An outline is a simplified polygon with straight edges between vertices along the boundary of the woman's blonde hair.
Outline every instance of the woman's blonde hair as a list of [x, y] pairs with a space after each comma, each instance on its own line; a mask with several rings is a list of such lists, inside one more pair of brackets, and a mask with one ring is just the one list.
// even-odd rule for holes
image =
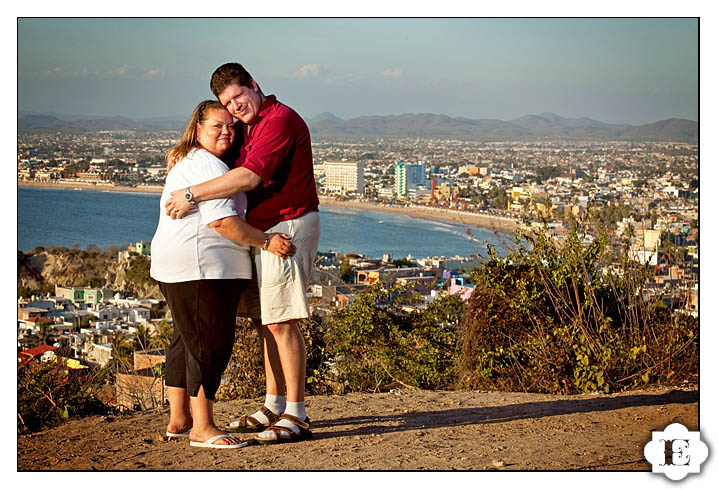
[[226, 110], [224, 106], [218, 101], [208, 99], [201, 102], [196, 106], [188, 122], [180, 141], [167, 152], [166, 159], [169, 164], [174, 164], [186, 156], [192, 149], [200, 147], [197, 137], [197, 123], [203, 123], [206, 119], [209, 112], [213, 109], [217, 109]]

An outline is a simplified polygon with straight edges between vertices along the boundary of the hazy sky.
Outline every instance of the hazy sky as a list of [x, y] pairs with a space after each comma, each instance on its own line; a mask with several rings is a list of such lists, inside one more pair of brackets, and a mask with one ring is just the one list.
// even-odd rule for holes
[[18, 110], [126, 117], [187, 116], [199, 100], [210, 97], [209, 78], [215, 68], [226, 61], [238, 61], [246, 67], [267, 94], [273, 93], [308, 119], [326, 110], [342, 117], [412, 113], [439, 113], [456, 117], [508, 119], [548, 111], [567, 117], [588, 117], [610, 123], [642, 124], [673, 117], [698, 120], [698, 20], [692, 19], [186, 19], [18, 19]]

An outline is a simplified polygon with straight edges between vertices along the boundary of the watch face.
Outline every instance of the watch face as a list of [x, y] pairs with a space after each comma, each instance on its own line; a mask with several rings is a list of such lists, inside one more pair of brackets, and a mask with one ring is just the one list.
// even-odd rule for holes
[[188, 190], [187, 192], [186, 190], [185, 196], [184, 196], [187, 201], [191, 201], [193, 200], [193, 196], [191, 192]]

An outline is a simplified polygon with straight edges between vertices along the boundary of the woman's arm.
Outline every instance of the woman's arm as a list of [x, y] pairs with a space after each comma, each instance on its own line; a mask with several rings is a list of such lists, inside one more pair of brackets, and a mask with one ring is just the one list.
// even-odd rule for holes
[[288, 235], [276, 233], [268, 233], [269, 239], [268, 245], [265, 249], [265, 233], [253, 227], [236, 215], [234, 215], [212, 221], [208, 226], [227, 238], [235, 242], [253, 246], [257, 248], [264, 249], [282, 258], [293, 256], [296, 250]]
[[[261, 178], [253, 172], [243, 167], [238, 167], [229, 171], [223, 175], [197, 185], [194, 185], [189, 188], [193, 196], [193, 202], [200, 202], [222, 198], [231, 198], [236, 194], [254, 189], [260, 184]], [[170, 198], [165, 202], [166, 214], [174, 219], [181, 218], [188, 214], [195, 203], [186, 200], [185, 197], [186, 188], [172, 192]]]

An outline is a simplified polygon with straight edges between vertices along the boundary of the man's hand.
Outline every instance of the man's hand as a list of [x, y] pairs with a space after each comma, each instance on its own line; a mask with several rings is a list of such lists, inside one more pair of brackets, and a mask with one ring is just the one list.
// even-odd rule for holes
[[184, 196], [185, 190], [183, 189], [171, 192], [171, 197], [165, 202], [166, 214], [173, 219], [180, 219], [187, 215], [191, 211], [196, 208], [197, 205], [186, 200]]
[[283, 259], [294, 255], [296, 251], [296, 247], [292, 244], [288, 235], [277, 233], [269, 233], [270, 237], [268, 246], [266, 250], [274, 254]]

